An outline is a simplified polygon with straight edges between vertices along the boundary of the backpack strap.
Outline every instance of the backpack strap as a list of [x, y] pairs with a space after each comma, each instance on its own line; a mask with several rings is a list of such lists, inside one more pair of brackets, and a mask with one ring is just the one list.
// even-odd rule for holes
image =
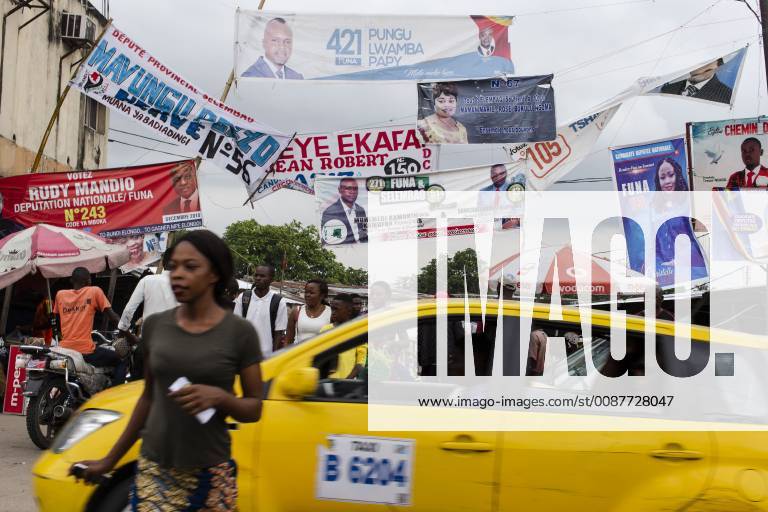
[[275, 294], [271, 296], [270, 307], [270, 318], [271, 330], [274, 334], [276, 322], [276, 318], [280, 304], [283, 298], [281, 294]]
[[241, 305], [241, 314], [243, 318], [246, 318], [249, 307], [252, 297], [252, 288], [243, 292], [242, 300]]

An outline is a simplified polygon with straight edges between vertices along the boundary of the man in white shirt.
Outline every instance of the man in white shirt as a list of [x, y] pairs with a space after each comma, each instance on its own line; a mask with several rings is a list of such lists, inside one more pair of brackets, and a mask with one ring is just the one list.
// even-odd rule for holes
[[[179, 305], [171, 287], [171, 271], [165, 270], [159, 274], [143, 277], [136, 286], [124, 309], [117, 328], [123, 335], [127, 335], [136, 341], [135, 337], [127, 330], [131, 328], [131, 322], [136, 311], [143, 302], [144, 310], [141, 316], [142, 320], [151, 315], [174, 308]], [[168, 268], [167, 252], [163, 256], [163, 268]]]
[[[178, 305], [170, 285], [170, 271], [164, 271], [159, 274], [146, 276], [139, 281], [124, 309], [117, 328], [123, 336], [127, 337], [131, 344], [135, 345], [139, 343], [139, 339], [129, 331], [134, 315], [139, 306], [143, 303], [142, 321], [151, 315], [174, 308]], [[133, 356], [130, 380], [135, 380], [143, 377], [143, 356], [140, 344]], [[163, 256], [163, 268], [168, 268], [168, 251]]]
[[242, 316], [253, 324], [257, 332], [260, 341], [262, 354], [266, 357], [270, 356], [273, 352], [283, 346], [285, 332], [288, 324], [287, 305], [283, 297], [269, 289], [274, 277], [274, 268], [270, 265], [262, 265], [256, 268], [253, 277], [254, 282], [252, 290], [240, 294], [235, 301], [234, 314]]
[[137, 285], [124, 309], [118, 325], [118, 330], [127, 332], [130, 327], [133, 317], [140, 304], [144, 304], [142, 319], [146, 318], [150, 315], [174, 308], [178, 305], [170, 285], [170, 271], [163, 271], [161, 274], [151, 275], [142, 278]]
[[485, 27], [479, 31], [478, 35], [480, 44], [477, 48], [478, 53], [483, 56], [492, 56], [495, 51], [495, 41], [493, 35], [493, 27]]

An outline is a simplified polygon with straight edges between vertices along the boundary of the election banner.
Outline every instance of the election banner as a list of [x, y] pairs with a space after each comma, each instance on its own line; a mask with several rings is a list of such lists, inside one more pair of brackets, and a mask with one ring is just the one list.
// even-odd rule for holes
[[768, 244], [762, 229], [766, 215], [764, 193], [741, 194], [736, 191], [768, 190], [768, 167], [763, 165], [763, 148], [768, 146], [768, 117], [761, 117], [689, 123], [687, 132], [690, 148], [693, 188], [704, 191], [715, 190], [724, 192], [713, 195], [713, 219], [704, 219], [712, 228], [713, 234], [720, 240], [730, 240], [731, 243], [720, 243], [713, 247], [713, 253], [720, 260], [765, 261], [768, 257]]
[[290, 141], [291, 136], [280, 132], [229, 106], [206, 93], [152, 56], [149, 52], [112, 25], [98, 42], [71, 82], [72, 87], [115, 111], [127, 116], [151, 130], [184, 147], [192, 149], [199, 157], [212, 160], [215, 164], [240, 177], [251, 195], [271, 164]]
[[735, 97], [736, 90], [746, 54], [747, 46], [722, 57], [698, 64], [689, 71], [671, 78], [667, 75], [664, 83], [653, 88], [644, 94], [657, 94], [679, 96], [695, 100], [725, 104], [731, 106]]
[[662, 95], [670, 97], [675, 96], [711, 104], [732, 105], [749, 45], [723, 56], [706, 60], [677, 71], [663, 75], [639, 78], [635, 83], [614, 97], [603, 103], [598, 109], [598, 111], [638, 95]]
[[690, 140], [691, 163], [693, 179], [693, 190], [764, 188], [768, 187], [768, 167], [764, 166], [762, 160], [764, 147], [768, 147], [768, 117], [747, 118], [690, 123], [688, 132]]
[[[477, 215], [512, 211], [519, 195], [526, 190], [525, 170], [510, 163], [500, 163], [495, 165], [399, 176], [345, 177], [318, 176], [315, 183], [318, 226], [322, 245], [333, 246], [351, 245], [368, 242], [368, 231], [370, 223], [379, 223], [387, 226], [399, 223], [387, 218], [370, 218], [367, 213], [370, 194], [376, 194], [381, 204], [410, 206], [417, 205], [424, 206], [428, 210], [430, 204], [439, 203], [448, 191], [466, 191], [499, 192], [503, 194], [481, 194], [475, 209], [467, 213], [467, 219]], [[474, 224], [448, 225], [448, 236], [471, 234], [475, 232]], [[518, 218], [501, 216], [494, 226], [497, 230], [515, 229], [519, 227]], [[436, 230], [418, 221], [417, 238], [430, 238], [436, 236]], [[397, 238], [400, 234], [392, 232], [392, 237]]]
[[631, 269], [645, 274], [645, 236], [655, 236], [656, 267], [655, 272], [656, 282], [663, 287], [674, 286], [675, 242], [678, 235], [686, 235], [691, 242], [691, 280], [708, 277], [707, 269], [702, 249], [697, 240], [691, 222], [692, 206], [690, 201], [680, 201], [680, 194], [673, 193], [690, 191], [686, 162], [685, 143], [683, 137], [639, 145], [612, 149], [616, 184], [619, 193], [624, 220], [624, 229], [627, 242], [629, 265]]
[[424, 146], [417, 137], [415, 129], [401, 126], [389, 127], [329, 134], [297, 135], [272, 165], [268, 176], [255, 192], [253, 199], [255, 201], [281, 189], [287, 189], [314, 194], [314, 179], [316, 175], [364, 177], [380, 175], [395, 175], [415, 174], [430, 171], [434, 168], [434, 149]]
[[193, 159], [175, 162], [115, 169], [54, 173], [25, 174], [0, 179], [1, 214], [3, 223], [11, 223], [22, 229], [40, 223], [86, 231], [108, 238], [129, 237], [143, 238], [144, 235], [203, 226], [195, 164]]
[[237, 10], [235, 26], [235, 73], [241, 79], [374, 81], [385, 80], [427, 80], [499, 77], [515, 73], [509, 37], [513, 16], [417, 16], [338, 14], [299, 14], [263, 11]]
[[589, 155], [603, 130], [621, 106], [620, 104], [615, 104], [593, 114], [564, 125], [558, 127], [554, 140], [538, 142], [529, 144], [525, 143], [513, 144], [504, 147], [511, 160], [516, 161], [518, 167], [525, 170], [529, 187], [534, 190], [546, 190], [557, 181], [562, 179]]
[[556, 133], [554, 90], [551, 85], [553, 75], [464, 81], [458, 81], [418, 84], [418, 134], [422, 143], [439, 144], [496, 143], [546, 141], [554, 140]]

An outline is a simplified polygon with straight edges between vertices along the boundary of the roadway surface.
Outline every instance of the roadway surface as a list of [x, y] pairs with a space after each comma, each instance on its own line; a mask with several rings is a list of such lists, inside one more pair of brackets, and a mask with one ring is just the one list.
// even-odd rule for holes
[[35, 461], [40, 456], [41, 452], [31, 441], [26, 432], [25, 417], [5, 414], [0, 414], [0, 511], [19, 512], [33, 512], [37, 510], [33, 497], [31, 477], [31, 471]]

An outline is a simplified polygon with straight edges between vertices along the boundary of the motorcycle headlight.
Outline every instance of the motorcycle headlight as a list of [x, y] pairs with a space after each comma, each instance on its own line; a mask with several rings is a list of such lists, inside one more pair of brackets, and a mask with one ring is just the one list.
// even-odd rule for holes
[[51, 447], [52, 452], [58, 454], [70, 448], [82, 439], [106, 425], [115, 421], [121, 417], [121, 414], [115, 411], [96, 409], [86, 409], [75, 416], [72, 420], [68, 422], [55, 438]]
[[55, 370], [65, 370], [67, 366], [67, 360], [63, 358], [61, 359], [56, 359], [50, 360], [49, 364], [49, 368]]

